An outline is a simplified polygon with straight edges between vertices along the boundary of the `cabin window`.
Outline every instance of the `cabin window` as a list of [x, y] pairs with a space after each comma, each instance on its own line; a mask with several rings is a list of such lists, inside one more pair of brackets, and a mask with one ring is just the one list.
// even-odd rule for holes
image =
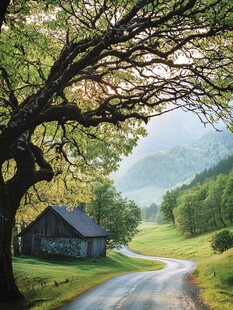
[[34, 246], [36, 247], [40, 247], [41, 245], [41, 238], [39, 237], [34, 237]]

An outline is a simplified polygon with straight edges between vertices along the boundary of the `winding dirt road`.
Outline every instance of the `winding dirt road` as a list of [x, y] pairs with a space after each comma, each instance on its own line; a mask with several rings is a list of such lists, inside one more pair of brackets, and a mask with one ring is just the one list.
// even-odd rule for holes
[[163, 269], [156, 271], [140, 272], [127, 274], [113, 278], [101, 284], [75, 299], [65, 306], [60, 309], [65, 310], [103, 310], [118, 309], [147, 310], [151, 309], [166, 310], [201, 310], [206, 308], [200, 304], [192, 290], [188, 289], [187, 277], [191, 270], [195, 267], [195, 263], [191, 261], [140, 255], [125, 247], [118, 251], [127, 256], [145, 259], [162, 261], [166, 264]]

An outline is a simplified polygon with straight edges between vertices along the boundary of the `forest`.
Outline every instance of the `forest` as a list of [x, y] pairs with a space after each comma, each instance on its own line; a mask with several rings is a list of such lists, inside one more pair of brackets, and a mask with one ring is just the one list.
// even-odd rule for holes
[[233, 189], [233, 156], [231, 155], [226, 159], [219, 162], [219, 164], [197, 175], [191, 183], [191, 184], [169, 191], [164, 196], [161, 205], [161, 209], [165, 221], [173, 223], [176, 228], [181, 232], [185, 234], [195, 235], [196, 234], [225, 227], [233, 223], [233, 199], [232, 195]]

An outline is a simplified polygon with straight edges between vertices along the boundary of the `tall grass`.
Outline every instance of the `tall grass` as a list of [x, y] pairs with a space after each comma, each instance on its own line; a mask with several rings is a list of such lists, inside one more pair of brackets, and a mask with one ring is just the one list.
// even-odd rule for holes
[[[107, 257], [94, 260], [88, 259], [69, 259], [65, 258], [47, 259], [41, 259], [25, 257], [21, 258], [13, 258], [13, 264], [17, 282], [21, 290], [25, 295], [27, 299], [27, 303], [23, 305], [23, 309], [31, 309], [46, 310], [58, 308], [70, 300], [98, 284], [116, 275], [129, 272], [151, 270], [155, 270], [162, 267], [162, 263], [143, 260], [129, 258], [117, 253], [109, 252]], [[8, 306], [2, 309], [10, 310]], [[12, 306], [10, 309], [15, 310]], [[20, 309], [17, 305], [16, 309]]]

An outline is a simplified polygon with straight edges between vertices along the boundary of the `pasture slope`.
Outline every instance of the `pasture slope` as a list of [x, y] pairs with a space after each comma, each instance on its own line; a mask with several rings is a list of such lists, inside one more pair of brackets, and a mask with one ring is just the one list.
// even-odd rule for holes
[[[201, 299], [214, 310], [233, 310], [233, 248], [221, 254], [214, 254], [211, 248], [210, 240], [215, 232], [211, 232], [193, 237], [188, 237], [182, 235], [169, 225], [156, 226], [148, 223], [145, 223], [141, 226], [140, 231], [129, 245], [130, 249], [143, 254], [148, 255], [179, 258], [190, 259], [197, 262], [197, 267], [193, 273], [192, 281], [194, 281], [200, 288]], [[229, 229], [233, 231], [233, 226], [229, 227]]]

